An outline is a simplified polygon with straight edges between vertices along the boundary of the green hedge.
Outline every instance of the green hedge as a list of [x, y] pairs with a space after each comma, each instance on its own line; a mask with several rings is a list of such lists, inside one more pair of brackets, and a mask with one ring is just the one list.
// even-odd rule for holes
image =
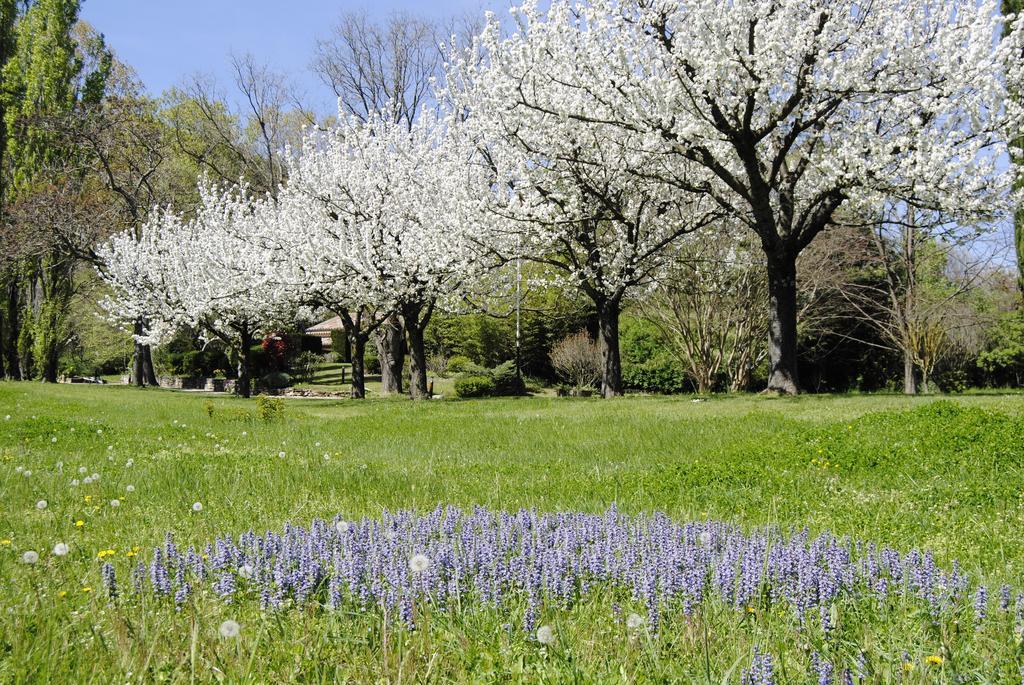
[[487, 376], [468, 376], [456, 379], [454, 385], [456, 394], [460, 397], [467, 398], [482, 397], [493, 396], [496, 386], [494, 380]]

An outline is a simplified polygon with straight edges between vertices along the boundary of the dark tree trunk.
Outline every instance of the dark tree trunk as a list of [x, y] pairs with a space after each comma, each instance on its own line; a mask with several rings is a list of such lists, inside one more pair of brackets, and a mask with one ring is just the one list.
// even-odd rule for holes
[[152, 386], [155, 387], [159, 386], [152, 357], [152, 350], [150, 345], [145, 345], [143, 350], [144, 362], [144, 373], [147, 383]]
[[429, 322], [432, 312], [433, 304], [426, 306], [420, 303], [402, 305], [402, 318], [409, 344], [410, 366], [410, 389], [413, 400], [430, 399], [427, 376], [424, 330]]
[[904, 352], [903, 356], [904, 364], [904, 394], [909, 395], [915, 395], [918, 393], [917, 380], [914, 364], [912, 358], [908, 353]]
[[364, 365], [365, 349], [367, 337], [364, 333], [352, 331], [348, 336], [351, 347], [351, 368], [352, 374], [350, 395], [352, 399], [364, 399], [366, 394], [365, 387], [365, 369]]
[[18, 347], [21, 324], [21, 309], [19, 279], [18, 275], [12, 271], [5, 295], [7, 313], [6, 320], [6, 336], [0, 343], [3, 347], [2, 353], [6, 359], [7, 377], [11, 380], [19, 380], [23, 378]]
[[[56, 341], [49, 340], [45, 352], [45, 357], [42, 361], [41, 380], [46, 383], [57, 383], [58, 379], [60, 348]], [[51, 330], [48, 335], [52, 336], [55, 332]]]
[[244, 324], [238, 329], [240, 340], [240, 348], [238, 356], [237, 377], [235, 392], [245, 398], [251, 397], [252, 390], [252, 386], [250, 374], [250, 356], [253, 339], [251, 330], [248, 324]]
[[598, 331], [603, 365], [602, 382], [602, 396], [606, 398], [623, 396], [621, 361], [619, 339], [619, 321], [621, 304], [618, 298], [614, 298], [598, 304]]
[[[137, 387], [143, 387], [145, 384], [145, 346], [136, 340], [133, 347], [132, 369], [130, 382]], [[133, 332], [136, 336], [142, 335], [144, 328], [142, 320], [136, 320], [133, 327]]]
[[770, 303], [769, 348], [770, 373], [767, 390], [789, 395], [796, 395], [799, 391], [797, 360], [797, 296], [796, 255], [787, 250], [783, 249], [767, 254], [767, 271]]
[[405, 347], [402, 325], [398, 317], [392, 314], [375, 333], [375, 343], [381, 366], [381, 374], [382, 394], [402, 394]]

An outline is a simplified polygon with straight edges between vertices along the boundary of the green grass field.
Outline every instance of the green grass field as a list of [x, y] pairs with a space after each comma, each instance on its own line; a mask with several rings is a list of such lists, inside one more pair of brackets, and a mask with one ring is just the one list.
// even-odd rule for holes
[[[432, 617], [415, 633], [396, 629], [380, 617], [309, 608], [264, 612], [253, 602], [226, 605], [199, 592], [182, 611], [144, 598], [110, 605], [101, 590], [99, 553], [125, 571], [173, 531], [180, 546], [202, 545], [219, 535], [281, 528], [286, 521], [306, 524], [315, 518], [378, 516], [386, 509], [432, 510], [437, 504], [603, 512], [614, 502], [625, 513], [665, 512], [677, 520], [723, 520], [749, 527], [773, 524], [934, 552], [940, 565], [955, 560], [978, 581], [1024, 587], [1024, 395], [977, 395], [942, 399], [893, 396], [674, 398], [578, 399], [534, 398], [441, 402], [291, 400], [279, 420], [261, 421], [253, 401], [122, 387], [49, 386], [0, 383], [0, 682], [664, 682], [737, 682], [753, 643], [774, 643], [794, 666], [776, 682], [805, 682], [806, 639], [838, 656], [862, 650], [893, 655], [869, 682], [1002, 682], [1016, 671], [1022, 647], [986, 635], [968, 638], [894, 619], [882, 626], [872, 617], [846, 617], [839, 635], [786, 640], [782, 618], [702, 617], [703, 639], [694, 638], [695, 623], [680, 618], [655, 639], [625, 639], [611, 627], [603, 600], [545, 614], [557, 627], [560, 641], [551, 649], [500, 627], [503, 622], [480, 610]], [[948, 672], [903, 665], [904, 655], [946, 654]], [[228, 641], [216, 632], [225, 617], [242, 623], [242, 636]], [[95, 473], [99, 481], [71, 487], [70, 480]], [[58, 541], [70, 545], [64, 558], [49, 553]], [[39, 552], [38, 564], [21, 563], [26, 550]]]

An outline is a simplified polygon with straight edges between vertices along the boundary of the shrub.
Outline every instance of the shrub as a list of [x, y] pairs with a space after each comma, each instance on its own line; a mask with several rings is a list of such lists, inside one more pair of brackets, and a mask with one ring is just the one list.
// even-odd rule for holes
[[299, 336], [298, 350], [300, 357], [302, 353], [310, 353], [321, 354], [323, 351], [323, 341], [321, 337], [314, 335], [304, 334], [304, 333]]
[[458, 374], [467, 372], [470, 368], [475, 366], [471, 359], [463, 355], [456, 355], [448, 358], [447, 371], [452, 374]]
[[511, 395], [521, 395], [525, 393], [525, 385], [522, 378], [516, 371], [515, 365], [513, 361], [507, 361], [491, 370], [489, 374], [494, 383], [495, 387], [494, 394], [502, 396]]
[[313, 352], [301, 352], [292, 363], [291, 368], [295, 376], [306, 383], [312, 380], [316, 371], [323, 362], [323, 358], [319, 355]]
[[447, 377], [449, 372], [449, 361], [447, 357], [439, 352], [428, 356], [427, 361], [427, 367], [428, 371], [442, 377]]
[[660, 355], [640, 363], [624, 361], [623, 366], [623, 383], [626, 388], [647, 392], [668, 394], [680, 392], [685, 386], [687, 382], [687, 375], [677, 360], [668, 356]]
[[595, 342], [591, 339], [586, 331], [580, 331], [563, 339], [554, 345], [550, 354], [552, 364], [558, 374], [573, 386], [578, 388], [595, 386], [601, 377], [603, 365], [599, 349]]
[[181, 371], [185, 376], [199, 377], [204, 376], [204, 355], [202, 350], [192, 350], [185, 352], [182, 356], [181, 367]]
[[493, 395], [495, 391], [495, 382], [489, 376], [468, 376], [457, 379], [454, 384], [455, 391], [458, 396], [463, 398], [482, 397]]
[[271, 389], [281, 389], [291, 386], [292, 380], [288, 373], [280, 372], [272, 372], [263, 376], [261, 380], [264, 387]]
[[282, 419], [284, 414], [284, 403], [280, 398], [264, 396], [258, 396], [256, 400], [257, 408], [257, 412], [261, 420], [268, 423]]

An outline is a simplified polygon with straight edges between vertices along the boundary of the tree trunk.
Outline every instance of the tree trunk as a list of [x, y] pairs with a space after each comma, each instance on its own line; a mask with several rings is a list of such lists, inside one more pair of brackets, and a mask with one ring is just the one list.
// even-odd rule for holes
[[144, 362], [144, 375], [148, 384], [154, 387], [158, 387], [159, 383], [156, 375], [152, 357], [152, 350], [150, 345], [145, 345], [143, 350]]
[[[138, 387], [144, 387], [145, 383], [145, 346], [136, 340], [133, 344], [132, 370], [131, 372], [130, 383]], [[137, 336], [143, 334], [143, 322], [140, 320], [135, 320], [133, 327], [133, 333]]]
[[425, 349], [424, 330], [429, 321], [433, 308], [432, 304], [425, 308], [422, 302], [402, 305], [402, 314], [403, 324], [408, 338], [410, 359], [410, 389], [413, 400], [429, 399], [430, 395], [427, 380], [426, 356]]
[[402, 394], [405, 347], [401, 322], [397, 316], [391, 315], [375, 333], [375, 343], [381, 366], [381, 373], [382, 395]]
[[602, 396], [606, 398], [623, 396], [621, 361], [619, 339], [619, 320], [621, 304], [617, 297], [598, 304], [598, 331], [603, 365], [602, 384]]
[[769, 347], [770, 373], [767, 390], [789, 395], [796, 395], [799, 391], [797, 360], [797, 294], [796, 257], [784, 248], [767, 255], [767, 270], [770, 304]]
[[903, 356], [904, 362], [904, 394], [909, 395], [915, 395], [918, 393], [917, 380], [915, 372], [915, 367], [912, 358], [908, 353], [904, 352]]
[[23, 379], [18, 349], [18, 342], [21, 325], [21, 312], [20, 301], [19, 276], [16, 270], [12, 268], [5, 296], [7, 313], [6, 320], [6, 336], [0, 343], [3, 347], [2, 352], [6, 360], [6, 369], [7, 378], [11, 380], [19, 380]]
[[244, 324], [239, 328], [240, 348], [238, 356], [237, 377], [235, 392], [245, 398], [250, 398], [252, 393], [252, 386], [250, 372], [250, 358], [252, 342], [253, 342], [251, 330], [248, 324]]
[[365, 369], [364, 364], [366, 337], [361, 332], [351, 331], [348, 335], [351, 348], [351, 367], [352, 373], [350, 398], [354, 399], [365, 399]]

